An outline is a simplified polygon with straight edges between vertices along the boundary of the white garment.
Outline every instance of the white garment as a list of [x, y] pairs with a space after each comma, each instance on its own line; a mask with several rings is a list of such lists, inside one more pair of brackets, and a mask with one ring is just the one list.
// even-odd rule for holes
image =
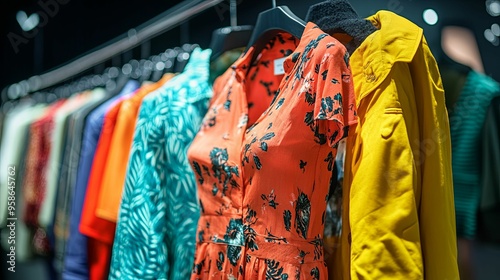
[[[12, 165], [16, 167], [16, 172], [19, 172], [19, 166], [16, 166], [19, 162], [22, 150], [19, 144], [23, 133], [19, 128], [20, 123], [24, 122], [31, 114], [32, 104], [28, 101], [20, 104], [7, 113], [5, 117], [2, 136], [2, 140], [0, 150], [0, 159], [1, 157], [0, 166], [0, 227], [4, 227], [7, 221], [8, 197], [8, 182], [9, 172], [8, 167]], [[16, 182], [17, 191], [19, 191], [19, 182]]]
[[[24, 223], [22, 218], [23, 210], [23, 201], [20, 187], [22, 180], [19, 176], [21, 171], [20, 166], [22, 158], [24, 146], [21, 144], [26, 143], [30, 125], [45, 113], [46, 107], [43, 103], [32, 107], [31, 105], [20, 107], [16, 107], [11, 113], [5, 121], [4, 132], [2, 139], [1, 149], [2, 153], [2, 161], [0, 173], [1, 175], [0, 201], [2, 201], [0, 210], [1, 224], [5, 225], [7, 214], [7, 206], [4, 202], [7, 198], [8, 191], [7, 186], [7, 169], [8, 165], [12, 165], [16, 166], [16, 243], [16, 260], [22, 262], [27, 260], [32, 256], [31, 247], [31, 236], [29, 228]], [[1, 245], [8, 252], [11, 245], [7, 243], [7, 238], [10, 232], [7, 230], [2, 231]]]

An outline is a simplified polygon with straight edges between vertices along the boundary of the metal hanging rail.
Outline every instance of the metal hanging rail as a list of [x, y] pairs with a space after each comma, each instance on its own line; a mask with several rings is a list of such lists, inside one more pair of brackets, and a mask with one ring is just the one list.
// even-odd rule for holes
[[18, 86], [22, 83], [29, 84], [29, 89], [23, 93], [26, 94], [50, 87], [63, 82], [78, 74], [110, 59], [114, 56], [122, 53], [140, 45], [141, 43], [161, 34], [179, 25], [190, 18], [224, 1], [225, 0], [194, 0], [190, 1], [184, 1], [136, 28], [130, 29], [127, 33], [112, 40], [104, 44], [64, 65], [43, 74], [33, 76], [25, 81], [5, 87], [4, 92], [9, 87]]

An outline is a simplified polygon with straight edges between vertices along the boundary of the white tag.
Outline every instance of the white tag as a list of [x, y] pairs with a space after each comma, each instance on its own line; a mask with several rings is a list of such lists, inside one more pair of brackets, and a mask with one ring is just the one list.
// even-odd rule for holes
[[284, 67], [283, 65], [286, 58], [285, 56], [284, 58], [282, 58], [274, 60], [274, 75], [281, 75], [285, 73]]

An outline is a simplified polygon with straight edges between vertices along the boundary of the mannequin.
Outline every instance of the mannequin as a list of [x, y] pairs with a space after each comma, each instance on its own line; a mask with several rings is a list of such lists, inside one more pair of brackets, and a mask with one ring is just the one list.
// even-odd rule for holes
[[484, 73], [484, 68], [476, 39], [472, 30], [465, 27], [453, 25], [443, 27], [441, 34], [441, 45], [445, 53], [452, 59], [457, 62], [470, 67], [471, 68], [480, 73]]
[[439, 62], [443, 83], [445, 90], [447, 107], [450, 111], [456, 102], [464, 85], [467, 75], [471, 69], [480, 73], [484, 73], [484, 68], [476, 39], [472, 31], [464, 26], [452, 25], [446, 25], [442, 28], [441, 35], [441, 45], [443, 53]]
[[[476, 39], [473, 32], [469, 28], [462, 26], [445, 24], [441, 32], [441, 39], [442, 55], [439, 65], [446, 97], [446, 104], [449, 112], [452, 113], [455, 108], [455, 105], [462, 91], [468, 75], [473, 70], [480, 73], [484, 73], [484, 68]], [[458, 256], [460, 275], [461, 279], [466, 280], [474, 279], [474, 270], [472, 258], [473, 248], [473, 241], [462, 236], [458, 236]]]

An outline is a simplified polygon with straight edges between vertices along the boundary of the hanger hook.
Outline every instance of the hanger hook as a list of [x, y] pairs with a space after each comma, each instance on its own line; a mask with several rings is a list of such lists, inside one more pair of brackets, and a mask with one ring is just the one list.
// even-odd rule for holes
[[273, 9], [274, 7], [275, 9], [277, 5], [276, 4], [276, 0], [272, 0]]
[[237, 25], [237, 5], [236, 0], [231, 0], [230, 3], [230, 15], [231, 27], [236, 27]]

